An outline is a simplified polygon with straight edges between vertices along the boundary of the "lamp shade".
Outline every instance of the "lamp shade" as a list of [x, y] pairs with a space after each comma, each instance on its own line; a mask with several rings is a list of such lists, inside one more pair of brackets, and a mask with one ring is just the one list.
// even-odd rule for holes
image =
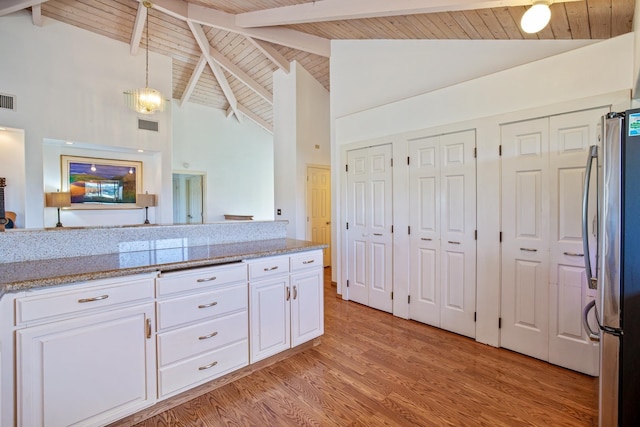
[[153, 207], [157, 205], [157, 199], [155, 194], [137, 194], [136, 201], [136, 206], [141, 207]]
[[67, 207], [71, 206], [71, 197], [70, 192], [54, 192], [50, 193], [46, 193], [46, 207], [56, 207], [58, 208], [63, 207]]

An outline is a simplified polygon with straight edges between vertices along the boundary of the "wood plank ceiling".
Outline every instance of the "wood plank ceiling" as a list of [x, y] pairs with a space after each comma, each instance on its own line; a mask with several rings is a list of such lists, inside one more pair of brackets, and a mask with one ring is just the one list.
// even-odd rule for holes
[[[295, 60], [329, 91], [329, 39], [506, 39], [606, 39], [632, 31], [635, 0], [572, 0], [551, 4], [552, 20], [546, 28], [534, 35], [524, 33], [519, 26], [520, 18], [528, 7], [528, 1], [490, 1], [464, 0], [454, 1], [424, 0], [425, 5], [444, 4], [437, 12], [396, 15], [390, 10], [384, 16], [300, 23], [261, 28], [247, 28], [236, 25], [236, 15], [288, 6], [343, 1], [363, 2], [362, 0], [227, 0], [155, 0], [149, 12], [150, 51], [170, 56], [173, 62], [173, 99], [177, 102], [192, 102], [224, 110], [240, 119], [249, 118], [270, 131], [273, 123], [272, 102], [272, 75], [279, 67], [288, 72], [288, 62]], [[9, 3], [22, 3], [11, 10], [0, 3], [0, 15], [31, 6], [35, 25], [42, 22], [42, 15], [131, 45], [132, 54], [142, 54], [147, 45], [142, 31], [146, 9], [136, 0], [68, 0], [30, 1], [4, 0]], [[473, 2], [516, 5], [474, 9]], [[447, 7], [447, 3], [459, 5], [467, 3], [464, 7]], [[393, 8], [407, 1], [393, 1]], [[203, 55], [203, 49], [208, 43], [210, 51]], [[141, 24], [136, 27], [137, 16]]]

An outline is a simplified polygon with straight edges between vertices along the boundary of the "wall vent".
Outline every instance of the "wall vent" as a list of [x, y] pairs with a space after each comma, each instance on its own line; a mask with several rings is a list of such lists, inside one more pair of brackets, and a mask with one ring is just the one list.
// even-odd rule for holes
[[142, 119], [138, 119], [138, 129], [151, 131], [158, 132], [159, 127], [159, 123], [156, 121], [146, 120]]
[[16, 96], [12, 95], [4, 94], [0, 94], [0, 109], [4, 109], [16, 111]]

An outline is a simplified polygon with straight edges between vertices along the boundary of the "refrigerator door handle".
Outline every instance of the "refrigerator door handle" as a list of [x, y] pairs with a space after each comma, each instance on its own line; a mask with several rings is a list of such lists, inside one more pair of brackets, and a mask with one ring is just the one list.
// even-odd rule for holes
[[583, 318], [582, 316], [583, 325], [587, 333], [590, 340], [596, 342], [600, 341], [600, 335], [599, 331], [593, 331], [590, 326], [588, 320], [588, 315], [591, 309], [595, 309], [596, 320], [600, 325], [600, 321], [598, 318], [597, 308], [595, 308], [595, 300], [593, 300], [584, 307], [583, 312]]
[[584, 184], [582, 206], [582, 230], [583, 246], [585, 267], [589, 289], [597, 289], [597, 277], [593, 277], [591, 268], [590, 253], [588, 237], [588, 208], [589, 198], [590, 182], [593, 160], [597, 158], [598, 154], [597, 146], [590, 146], [589, 154], [586, 165], [585, 179]]

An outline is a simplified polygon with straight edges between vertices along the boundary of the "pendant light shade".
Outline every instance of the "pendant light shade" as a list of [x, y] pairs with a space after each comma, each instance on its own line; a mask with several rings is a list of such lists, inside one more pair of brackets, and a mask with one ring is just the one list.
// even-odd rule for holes
[[143, 1], [143, 6], [147, 8], [146, 21], [146, 63], [145, 86], [144, 88], [134, 89], [124, 92], [125, 100], [126, 105], [131, 109], [142, 114], [152, 114], [163, 111], [165, 101], [163, 96], [158, 90], [150, 88], [148, 83], [149, 53], [149, 11], [152, 7], [152, 3], [149, 1]]
[[523, 31], [530, 34], [539, 32], [549, 23], [551, 16], [551, 12], [549, 7], [550, 1], [542, 0], [544, 1], [534, 1], [533, 6], [526, 11], [521, 20], [521, 27]]

